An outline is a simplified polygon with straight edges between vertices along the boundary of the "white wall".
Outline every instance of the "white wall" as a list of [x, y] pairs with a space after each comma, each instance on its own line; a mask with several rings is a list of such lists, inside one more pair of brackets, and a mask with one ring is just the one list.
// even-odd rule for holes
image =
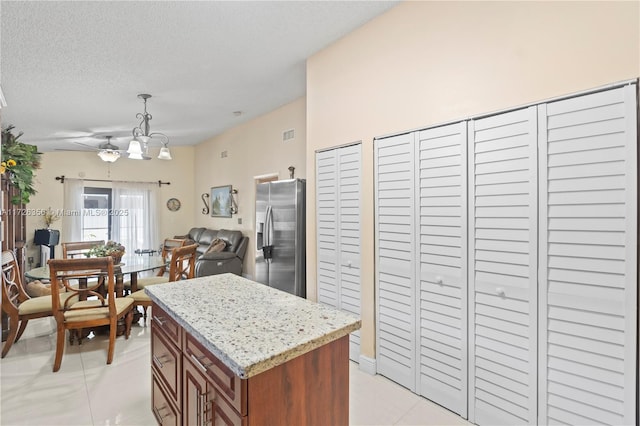
[[374, 232], [374, 210], [373, 139], [377, 136], [413, 129], [512, 107], [640, 76], [639, 2], [404, 2], [310, 58], [307, 67], [307, 224], [307, 293], [312, 299], [316, 293], [315, 186], [314, 166], [316, 150], [359, 140], [363, 141], [362, 230], [362, 354], [371, 357], [375, 355]]
[[[54, 177], [63, 175], [70, 178], [139, 181], [170, 181], [171, 185], [162, 185], [160, 192], [160, 207], [158, 212], [162, 239], [187, 232], [192, 225], [196, 200], [192, 197], [194, 182], [193, 164], [195, 147], [171, 147], [173, 160], [165, 161], [154, 158], [147, 161], [140, 161], [121, 158], [114, 163], [105, 163], [93, 152], [47, 152], [42, 155], [42, 167], [36, 171], [35, 186], [37, 193], [31, 199], [27, 207], [31, 211], [50, 208], [55, 209], [63, 209], [63, 185]], [[42, 216], [27, 216], [27, 258], [33, 256], [36, 264], [39, 258], [39, 246], [33, 246], [34, 231], [45, 227]], [[181, 201], [181, 208], [176, 212], [170, 212], [166, 207], [166, 201], [173, 196]], [[59, 229], [61, 233], [61, 242], [67, 241], [61, 219], [52, 224], [52, 229]], [[98, 187], [109, 187], [108, 183], [86, 182]], [[61, 256], [61, 248], [56, 246], [56, 256]]]
[[[277, 174], [280, 179], [289, 179], [288, 166], [295, 166], [295, 177], [306, 178], [306, 117], [305, 98], [300, 98], [273, 111], [229, 130], [220, 135], [196, 146], [195, 157], [195, 191], [192, 197], [197, 200], [195, 211], [195, 225], [215, 229], [228, 229], [241, 231], [250, 238], [249, 245], [244, 261], [243, 274], [253, 278], [255, 266], [255, 177], [270, 174]], [[212, 186], [232, 185], [237, 190], [238, 214], [230, 218], [215, 218], [201, 213], [204, 206], [200, 198], [203, 193], [209, 193]], [[295, 128], [295, 138], [284, 143], [282, 132]], [[220, 157], [223, 150], [228, 155], [224, 158]], [[240, 218], [243, 223], [237, 223]]]

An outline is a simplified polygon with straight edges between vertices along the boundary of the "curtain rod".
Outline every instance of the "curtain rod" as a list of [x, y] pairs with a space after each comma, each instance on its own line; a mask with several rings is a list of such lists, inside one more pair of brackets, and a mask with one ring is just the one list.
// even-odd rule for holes
[[71, 178], [67, 178], [63, 175], [55, 177], [55, 181], [56, 180], [60, 181], [60, 183], [64, 183], [65, 179], [80, 180], [96, 182], [111, 182], [132, 183], [155, 184], [157, 183], [160, 188], [163, 185], [170, 185], [170, 182], [162, 182], [161, 180], [155, 181], [132, 181], [116, 180], [94, 179], [85, 179]]

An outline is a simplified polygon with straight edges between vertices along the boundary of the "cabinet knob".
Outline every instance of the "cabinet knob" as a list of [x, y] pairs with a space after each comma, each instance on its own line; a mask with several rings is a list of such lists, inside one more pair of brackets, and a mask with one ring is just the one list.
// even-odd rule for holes
[[437, 276], [436, 279], [436, 283], [439, 285], [443, 285], [443, 277], [441, 276]]
[[504, 288], [498, 287], [496, 289], [496, 294], [502, 297], [506, 296], [505, 295], [505, 291]]
[[350, 261], [348, 261], [347, 264], [350, 269], [352, 266], [352, 262]]

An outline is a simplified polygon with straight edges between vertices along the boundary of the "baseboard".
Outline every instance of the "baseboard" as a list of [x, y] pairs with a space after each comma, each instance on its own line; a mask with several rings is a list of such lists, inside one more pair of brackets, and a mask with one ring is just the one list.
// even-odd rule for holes
[[376, 369], [376, 360], [375, 358], [371, 358], [360, 354], [359, 359], [359, 369], [362, 371], [371, 375], [376, 375], [377, 370]]

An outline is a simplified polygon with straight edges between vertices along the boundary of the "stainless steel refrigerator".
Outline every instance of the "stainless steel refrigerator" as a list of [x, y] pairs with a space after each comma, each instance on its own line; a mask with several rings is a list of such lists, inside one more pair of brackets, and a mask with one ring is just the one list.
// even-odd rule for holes
[[302, 179], [291, 179], [258, 184], [256, 190], [256, 242], [257, 246], [256, 265], [256, 281], [301, 297], [306, 298], [306, 258], [305, 193], [306, 181]]

